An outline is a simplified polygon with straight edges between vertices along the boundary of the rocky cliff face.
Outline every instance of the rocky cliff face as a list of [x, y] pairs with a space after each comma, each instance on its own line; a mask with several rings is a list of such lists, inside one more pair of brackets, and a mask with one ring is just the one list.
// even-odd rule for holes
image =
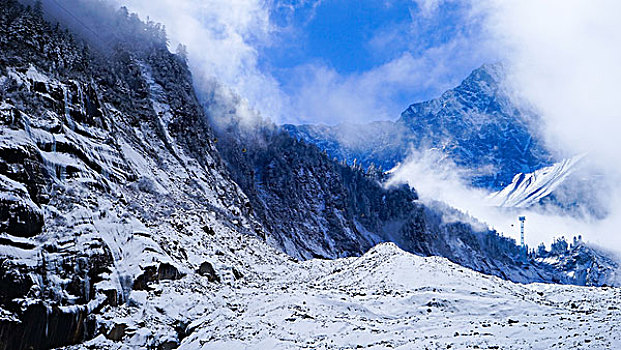
[[[13, 1], [4, 1], [0, 6], [0, 262], [0, 349], [50, 348], [80, 342], [97, 334], [110, 332], [95, 321], [94, 315], [104, 308], [126, 303], [132, 290], [146, 289], [154, 281], [179, 278], [199, 265], [207, 253], [198, 248], [212, 232], [209, 222], [216, 220], [244, 231], [251, 228], [245, 205], [248, 201], [236, 184], [231, 181], [210, 141], [213, 137], [194, 94], [191, 77], [183, 61], [169, 53], [164, 42], [151, 36], [152, 28], [119, 13], [118, 21], [136, 27], [135, 36], [112, 44], [107, 51], [92, 50], [60, 28], [46, 24], [37, 8], [26, 8]], [[139, 49], [131, 45], [131, 41], [141, 41]], [[190, 252], [196, 248], [199, 255]]]

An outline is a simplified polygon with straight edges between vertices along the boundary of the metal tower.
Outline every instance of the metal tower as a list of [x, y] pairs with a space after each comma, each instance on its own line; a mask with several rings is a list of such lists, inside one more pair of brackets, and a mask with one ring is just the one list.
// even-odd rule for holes
[[526, 220], [525, 216], [521, 216], [518, 218], [520, 222], [521, 237], [521, 246], [525, 246], [524, 237], [524, 228], [525, 220]]

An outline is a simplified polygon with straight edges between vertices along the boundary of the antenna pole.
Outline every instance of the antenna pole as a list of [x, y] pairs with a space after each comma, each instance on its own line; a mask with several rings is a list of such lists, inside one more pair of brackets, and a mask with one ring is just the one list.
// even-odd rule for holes
[[525, 216], [520, 216], [519, 218], [520, 224], [520, 228], [521, 234], [520, 239], [521, 237], [521, 246], [523, 247], [525, 246], [524, 237], [524, 232], [525, 218], [526, 220]]

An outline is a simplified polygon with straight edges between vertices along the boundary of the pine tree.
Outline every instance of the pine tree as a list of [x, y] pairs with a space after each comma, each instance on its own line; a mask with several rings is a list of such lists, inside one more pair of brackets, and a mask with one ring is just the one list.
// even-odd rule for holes
[[187, 64], [188, 60], [188, 56], [187, 47], [183, 44], [179, 43], [176, 50], [176, 54], [182, 61], [183, 62]]
[[36, 17], [41, 18], [42, 18], [43, 14], [43, 7], [42, 2], [41, 0], [37, 0], [34, 5], [33, 9], [33, 13]]

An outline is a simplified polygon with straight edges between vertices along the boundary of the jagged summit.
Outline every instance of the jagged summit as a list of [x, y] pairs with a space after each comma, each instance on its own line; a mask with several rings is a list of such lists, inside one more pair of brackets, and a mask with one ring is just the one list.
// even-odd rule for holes
[[319, 126], [307, 125], [298, 126], [288, 125], [283, 126], [295, 137], [316, 144], [334, 157], [351, 161], [355, 159], [367, 166], [371, 164], [380, 165], [385, 169], [391, 169], [399, 162], [404, 161], [411, 149], [419, 150], [436, 149], [446, 154], [452, 162], [469, 172], [472, 184], [478, 187], [499, 189], [510, 183], [514, 175], [521, 172], [527, 173], [551, 164], [552, 158], [543, 145], [533, 126], [538, 120], [535, 114], [521, 107], [516, 106], [503, 85], [505, 73], [502, 64], [485, 64], [474, 71], [458, 86], [444, 93], [438, 98], [424, 102], [416, 103], [407, 108], [395, 122], [378, 122], [360, 125]]
[[[412, 104], [403, 112], [399, 121], [408, 125], [421, 123], [414, 118], [426, 115], [433, 115], [434, 118], [450, 117], [456, 119], [463, 116], [470, 117], [469, 122], [489, 123], [489, 120], [494, 119], [496, 113], [501, 107], [497, 105], [495, 99], [497, 99], [506, 73], [501, 63], [494, 64], [486, 64], [476, 69], [456, 87], [445, 92], [438, 98]], [[467, 110], [472, 110], [470, 114], [462, 114]]]

